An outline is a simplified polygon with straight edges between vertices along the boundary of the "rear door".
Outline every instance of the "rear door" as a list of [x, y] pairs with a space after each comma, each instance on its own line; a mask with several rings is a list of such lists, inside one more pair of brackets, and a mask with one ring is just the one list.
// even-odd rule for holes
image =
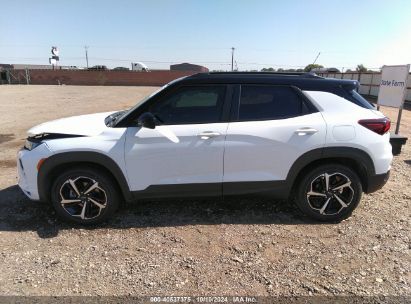
[[[229, 187], [224, 184], [224, 194], [232, 194], [228, 192], [248, 192], [248, 185], [253, 189], [258, 189], [258, 182], [271, 181], [285, 181], [290, 168], [297, 159], [306, 152], [324, 146], [326, 133], [326, 124], [321, 114], [306, 98], [297, 88], [286, 86], [262, 85], [241, 85], [237, 87], [232, 116], [232, 121], [228, 126], [224, 159], [224, 176], [223, 180]], [[233, 182], [242, 182], [240, 189], [233, 187]], [[248, 184], [243, 182], [253, 182]]]
[[125, 146], [125, 157], [129, 182], [133, 191], [145, 191], [153, 196], [171, 195], [182, 196], [195, 194], [202, 195], [222, 195], [224, 141], [228, 125], [227, 119], [224, 119], [224, 110], [227, 104], [227, 95], [229, 91], [225, 85], [199, 85], [195, 86], [182, 86], [148, 105], [144, 110], [152, 113], [159, 119], [160, 123], [155, 129], [136, 127], [128, 127]]

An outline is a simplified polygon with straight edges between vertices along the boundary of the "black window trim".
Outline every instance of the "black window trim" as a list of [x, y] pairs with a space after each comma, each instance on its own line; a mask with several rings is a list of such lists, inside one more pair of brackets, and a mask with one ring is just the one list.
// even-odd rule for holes
[[[266, 84], [246, 83], [242, 83], [235, 86], [235, 91], [233, 95], [233, 103], [230, 120], [232, 122], [236, 122], [259, 121], [264, 121], [281, 120], [299, 117], [315, 113], [319, 111], [315, 105], [307, 98], [299, 88], [293, 85], [289, 85], [281, 84], [280, 85], [274, 84]], [[241, 98], [241, 90], [242, 86], [261, 86], [268, 87], [266, 86], [273, 87], [285, 87], [290, 88], [295, 91], [302, 101], [307, 108], [309, 112], [303, 115], [294, 116], [278, 119], [265, 119], [267, 118], [259, 119], [255, 119], [239, 120], [239, 114]]]

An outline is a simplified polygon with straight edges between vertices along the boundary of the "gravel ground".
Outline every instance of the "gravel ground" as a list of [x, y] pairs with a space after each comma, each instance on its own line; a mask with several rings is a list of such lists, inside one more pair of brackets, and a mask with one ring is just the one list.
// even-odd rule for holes
[[[26, 130], [33, 125], [58, 117], [120, 109], [131, 105], [156, 88], [146, 87], [9, 86], [0, 86], [0, 240], [0, 295], [7, 295], [276, 295], [287, 296], [310, 295], [411, 296], [410, 216], [411, 188], [411, 149], [409, 144], [403, 148], [403, 153], [394, 160], [391, 178], [383, 189], [371, 195], [366, 195], [351, 218], [338, 224], [320, 224], [306, 219], [293, 207], [285, 203], [258, 199], [202, 200], [147, 202], [125, 206], [111, 221], [98, 227], [85, 229], [61, 223], [48, 205], [28, 201], [16, 186], [15, 154], [23, 143]], [[410, 136], [411, 111], [403, 111], [402, 133]], [[390, 117], [395, 119], [396, 112], [390, 109], [382, 109]]]

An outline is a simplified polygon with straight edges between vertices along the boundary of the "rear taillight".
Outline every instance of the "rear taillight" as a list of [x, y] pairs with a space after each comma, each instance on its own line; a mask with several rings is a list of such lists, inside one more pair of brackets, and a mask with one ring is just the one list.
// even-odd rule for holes
[[374, 119], [369, 119], [359, 120], [358, 123], [364, 127], [378, 134], [382, 135], [386, 133], [390, 130], [391, 123], [389, 119], [385, 117], [386, 118]]

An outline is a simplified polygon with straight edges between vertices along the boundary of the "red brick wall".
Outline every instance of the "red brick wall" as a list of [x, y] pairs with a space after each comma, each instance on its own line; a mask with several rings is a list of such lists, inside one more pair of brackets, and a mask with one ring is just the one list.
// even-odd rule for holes
[[[77, 85], [93, 85], [144, 86], [161, 86], [175, 79], [197, 73], [194, 71], [157, 71], [145, 72], [123, 71], [109, 71], [69, 70], [29, 70], [30, 78], [30, 84], [39, 84], [50, 85], [54, 84]], [[26, 73], [25, 70], [11, 70], [14, 75], [21, 80], [21, 83], [25, 83], [23, 76]]]

